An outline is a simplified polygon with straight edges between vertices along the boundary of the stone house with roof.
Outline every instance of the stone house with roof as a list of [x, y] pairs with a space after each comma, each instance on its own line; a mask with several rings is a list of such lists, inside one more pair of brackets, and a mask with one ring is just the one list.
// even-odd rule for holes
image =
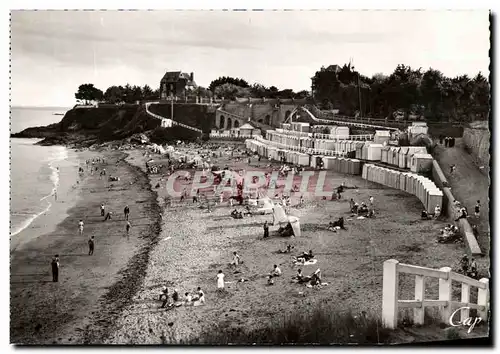
[[194, 80], [194, 74], [192, 71], [190, 74], [179, 71], [173, 72], [166, 72], [162, 78], [160, 82], [160, 100], [165, 100], [172, 96], [179, 98], [186, 98], [189, 90], [195, 89], [197, 86]]

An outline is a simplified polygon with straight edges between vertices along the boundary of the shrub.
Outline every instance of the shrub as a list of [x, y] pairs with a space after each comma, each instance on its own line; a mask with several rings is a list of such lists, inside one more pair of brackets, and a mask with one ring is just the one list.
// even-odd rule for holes
[[362, 344], [380, 344], [389, 343], [391, 331], [383, 327], [379, 317], [372, 314], [364, 314], [354, 315], [351, 311], [341, 312], [326, 305], [319, 305], [312, 310], [289, 314], [281, 318], [272, 320], [269, 324], [250, 330], [239, 327], [232, 327], [228, 325], [222, 325], [212, 326], [196, 338], [192, 338], [182, 344], [206, 344], [211, 345], [216, 344], [220, 345], [229, 344], [347, 344], [351, 343]]

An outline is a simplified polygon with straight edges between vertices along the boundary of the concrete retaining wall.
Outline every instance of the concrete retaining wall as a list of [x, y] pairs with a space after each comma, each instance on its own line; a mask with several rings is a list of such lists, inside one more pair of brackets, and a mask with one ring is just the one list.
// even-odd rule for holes
[[[452, 193], [447, 181], [441, 168], [435, 159], [433, 162], [432, 175], [434, 182], [443, 192], [443, 203], [442, 212], [446, 214], [450, 219], [455, 220], [458, 216], [458, 212], [452, 203], [455, 199]], [[482, 252], [472, 230], [470, 223], [465, 219], [459, 219], [458, 226], [465, 242], [469, 254], [476, 255], [482, 254]]]
[[484, 166], [489, 166], [490, 158], [490, 132], [487, 128], [480, 127], [476, 128], [464, 128], [463, 139], [464, 143], [468, 148], [475, 158], [479, 160], [480, 164]]

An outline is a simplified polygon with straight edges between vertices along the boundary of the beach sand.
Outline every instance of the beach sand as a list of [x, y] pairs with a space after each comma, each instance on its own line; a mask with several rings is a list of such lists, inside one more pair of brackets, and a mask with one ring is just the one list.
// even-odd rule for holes
[[[107, 181], [99, 180], [97, 175], [86, 177], [80, 184], [79, 197], [65, 219], [55, 230], [33, 240], [11, 255], [11, 343], [118, 344], [148, 344], [177, 343], [197, 337], [205, 331], [223, 331], [238, 327], [249, 330], [299, 311], [306, 311], [318, 303], [327, 304], [338, 311], [371, 312], [380, 316], [382, 299], [382, 268], [384, 260], [394, 258], [401, 262], [434, 268], [454, 266], [464, 247], [455, 244], [447, 245], [435, 243], [438, 230], [444, 226], [444, 221], [420, 221], [420, 203], [416, 197], [363, 180], [359, 177], [328, 172], [326, 191], [343, 182], [360, 187], [344, 192], [342, 201], [306, 200], [305, 207], [291, 207], [291, 215], [301, 217], [302, 237], [284, 238], [275, 235], [277, 227], [270, 226], [270, 239], [262, 240], [264, 220], [272, 222], [272, 215], [247, 217], [241, 220], [232, 219], [227, 201], [209, 213], [189, 199], [181, 203], [175, 198], [170, 206], [164, 208], [163, 201], [167, 195], [164, 179], [159, 188], [150, 188], [160, 182], [161, 175], [145, 175], [144, 148], [125, 152], [107, 151], [82, 153], [82, 159], [98, 156], [106, 157], [108, 175], [120, 176], [122, 180], [109, 191]], [[304, 274], [310, 274], [320, 267], [326, 286], [321, 289], [310, 289], [290, 281], [299, 267], [292, 264], [290, 254], [277, 254], [289, 243], [295, 246], [293, 254], [313, 249], [318, 260], [318, 264], [301, 267]], [[207, 303], [199, 307], [180, 307], [166, 312], [157, 298], [164, 284], [171, 290], [178, 287], [181, 298], [186, 291], [193, 293], [199, 285], [206, 294]], [[348, 200], [367, 201], [371, 194], [375, 198], [377, 218], [369, 220], [349, 219]], [[58, 252], [61, 260], [60, 283], [51, 283], [50, 258]], [[413, 298], [414, 278], [401, 276], [401, 298]], [[335, 233], [326, 230], [328, 222], [344, 215], [348, 230]], [[266, 286], [266, 276], [274, 264], [278, 264], [284, 273], [272, 286]], [[130, 205], [132, 229], [129, 240], [125, 235], [125, 225], [122, 212], [125, 203]], [[223, 157], [212, 161], [220, 166], [248, 168], [245, 162]], [[116, 213], [112, 221], [103, 222], [99, 214], [99, 206], [102, 201]], [[229, 265], [233, 251], [238, 251], [244, 261], [236, 275]], [[225, 273], [226, 290], [220, 293], [216, 288], [216, 274], [220, 269]], [[437, 298], [437, 281], [427, 280], [427, 298]], [[96, 248], [94, 256], [87, 256], [87, 237], [95, 234]], [[77, 232], [77, 222], [82, 216], [85, 223], [85, 235], [81, 238]], [[253, 158], [252, 167], [268, 165], [265, 159], [259, 164]], [[115, 165], [116, 160], [126, 157], [126, 161]], [[161, 163], [159, 156], [153, 154], [153, 158]], [[238, 282], [242, 277], [249, 280], [242, 283]], [[298, 195], [291, 202], [297, 205]], [[163, 216], [160, 224], [160, 210]]]
[[[436, 236], [445, 223], [441, 221], [420, 221], [421, 205], [417, 198], [401, 191], [389, 189], [354, 176], [338, 174], [329, 171], [327, 180], [330, 186], [338, 186], [343, 182], [360, 188], [344, 192], [342, 201], [308, 200], [303, 208], [292, 207], [291, 214], [300, 217], [303, 235], [296, 238], [284, 238], [273, 235], [278, 227], [270, 226], [271, 238], [262, 240], [264, 220], [272, 222], [272, 215], [248, 217], [241, 220], [232, 219], [229, 214], [231, 209], [226, 202], [209, 213], [188, 200], [182, 203], [176, 198], [164, 212], [160, 241], [152, 253], [143, 286], [116, 323], [116, 329], [105, 342], [119, 344], [149, 344], [176, 343], [198, 337], [203, 331], [223, 331], [238, 327], [249, 330], [274, 320], [280, 320], [296, 311], [306, 311], [318, 303], [325, 303], [340, 311], [369, 312], [380, 316], [382, 300], [382, 267], [385, 260], [395, 258], [401, 262], [435, 268], [454, 266], [462, 252], [462, 246], [454, 244], [445, 245], [436, 243]], [[199, 307], [179, 307], [167, 312], [161, 308], [158, 296], [163, 285], [168, 286], [170, 293], [177, 287], [182, 298], [187, 291], [194, 293], [198, 285], [205, 291], [207, 303]], [[374, 196], [378, 214], [375, 219], [365, 220], [349, 219], [348, 202], [351, 197], [359, 202], [368, 200], [370, 195]], [[303, 268], [303, 274], [310, 274], [320, 267], [325, 285], [320, 291], [290, 282], [298, 268]], [[277, 250], [285, 248], [288, 242], [295, 246], [293, 255], [312, 249], [317, 256], [318, 264], [301, 267], [293, 265], [289, 254], [278, 254]], [[345, 216], [348, 230], [335, 233], [326, 230], [329, 221], [340, 216]], [[401, 276], [401, 297], [411, 299], [414, 291], [414, 278]], [[266, 286], [266, 274], [272, 270], [273, 264], [278, 264], [284, 274], [271, 286]], [[233, 251], [238, 251], [244, 261], [236, 275], [229, 266]], [[143, 169], [146, 159], [138, 152], [132, 152], [127, 160]], [[216, 276], [219, 269], [225, 273], [226, 291], [218, 292], [216, 288]], [[247, 167], [244, 163], [225, 158], [212, 161], [220, 166]], [[437, 280], [429, 279], [426, 283], [428, 298], [437, 298]], [[150, 175], [151, 183], [154, 187], [161, 180], [159, 175]], [[163, 184], [157, 190], [160, 200], [167, 195]], [[243, 277], [250, 281], [237, 282]], [[261, 166], [269, 163], [263, 159]], [[257, 164], [253, 158], [252, 167]]]
[[[11, 253], [11, 343], [26, 344], [50, 344], [91, 342], [97, 337], [103, 337], [108, 325], [130, 297], [130, 292], [134, 292], [147, 261], [146, 253], [155, 237], [155, 224], [158, 214], [153, 194], [144, 175], [123, 161], [117, 162], [125, 157], [124, 152], [110, 151], [84, 151], [78, 155], [81, 162], [96, 156], [105, 157], [107, 174], [121, 177], [120, 182], [110, 182], [94, 173], [93, 177], [87, 171], [75, 190], [67, 196], [57, 196], [61, 203], [55, 203], [46, 217], [35, 220], [33, 227], [25, 231], [31, 235], [31, 239]], [[50, 261], [55, 254], [59, 254], [61, 265], [58, 284], [52, 282]], [[123, 209], [126, 204], [130, 206], [132, 227], [129, 237], [126, 236]], [[103, 202], [114, 214], [113, 219], [104, 222], [98, 206]], [[89, 257], [87, 241], [91, 235], [95, 236], [95, 253]], [[65, 218], [54, 229], [50, 224], [64, 217], [66, 206], [71, 206]], [[80, 218], [85, 224], [83, 236], [79, 235], [77, 225]]]

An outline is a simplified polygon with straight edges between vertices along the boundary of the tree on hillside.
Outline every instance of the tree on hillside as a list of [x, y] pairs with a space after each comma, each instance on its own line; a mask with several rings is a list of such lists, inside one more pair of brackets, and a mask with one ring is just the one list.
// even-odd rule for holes
[[142, 99], [146, 100], [157, 99], [157, 97], [154, 97], [153, 91], [150, 86], [146, 84], [142, 89]]
[[260, 98], [267, 97], [268, 89], [263, 85], [258, 83], [254, 83], [249, 89], [251, 95], [255, 98]]
[[295, 98], [300, 99], [309, 98], [310, 96], [310, 91], [304, 90], [302, 90], [300, 91], [295, 94]]
[[357, 72], [349, 65], [345, 65], [339, 68], [333, 65], [321, 68], [315, 74], [312, 80], [314, 99], [320, 108], [327, 109], [331, 107], [339, 108], [341, 114], [353, 115], [359, 108], [360, 104], [363, 115], [393, 119], [393, 112], [400, 111], [404, 112], [405, 118], [417, 118], [421, 116], [432, 120], [451, 121], [469, 121], [475, 119], [487, 119], [490, 108], [489, 106], [490, 88], [488, 80], [480, 73], [472, 79], [465, 75], [449, 78], [439, 71], [431, 68], [424, 72], [420, 68], [416, 70], [400, 63], [390, 75], [376, 74], [369, 78]]
[[75, 98], [84, 102], [87, 104], [90, 102], [94, 101], [94, 102], [102, 100], [104, 96], [102, 91], [96, 88], [95, 88], [93, 84], [83, 84], [79, 86], [78, 90], [75, 94]]
[[104, 96], [104, 100], [109, 103], [115, 104], [123, 101], [124, 91], [123, 87], [119, 86], [111, 86], [105, 91]]
[[215, 93], [215, 88], [222, 85], [227, 83], [230, 84], [244, 88], [246, 88], [250, 87], [247, 81], [243, 80], [244, 79], [228, 77], [224, 76], [225, 77], [220, 77], [215, 80], [213, 80], [210, 84], [208, 88], [211, 91]]
[[222, 98], [233, 100], [237, 97], [250, 97], [250, 92], [249, 88], [246, 88], [238, 86], [233, 84], [227, 83], [226, 83], [219, 86], [218, 86], [214, 89], [214, 93], [217, 97]]

